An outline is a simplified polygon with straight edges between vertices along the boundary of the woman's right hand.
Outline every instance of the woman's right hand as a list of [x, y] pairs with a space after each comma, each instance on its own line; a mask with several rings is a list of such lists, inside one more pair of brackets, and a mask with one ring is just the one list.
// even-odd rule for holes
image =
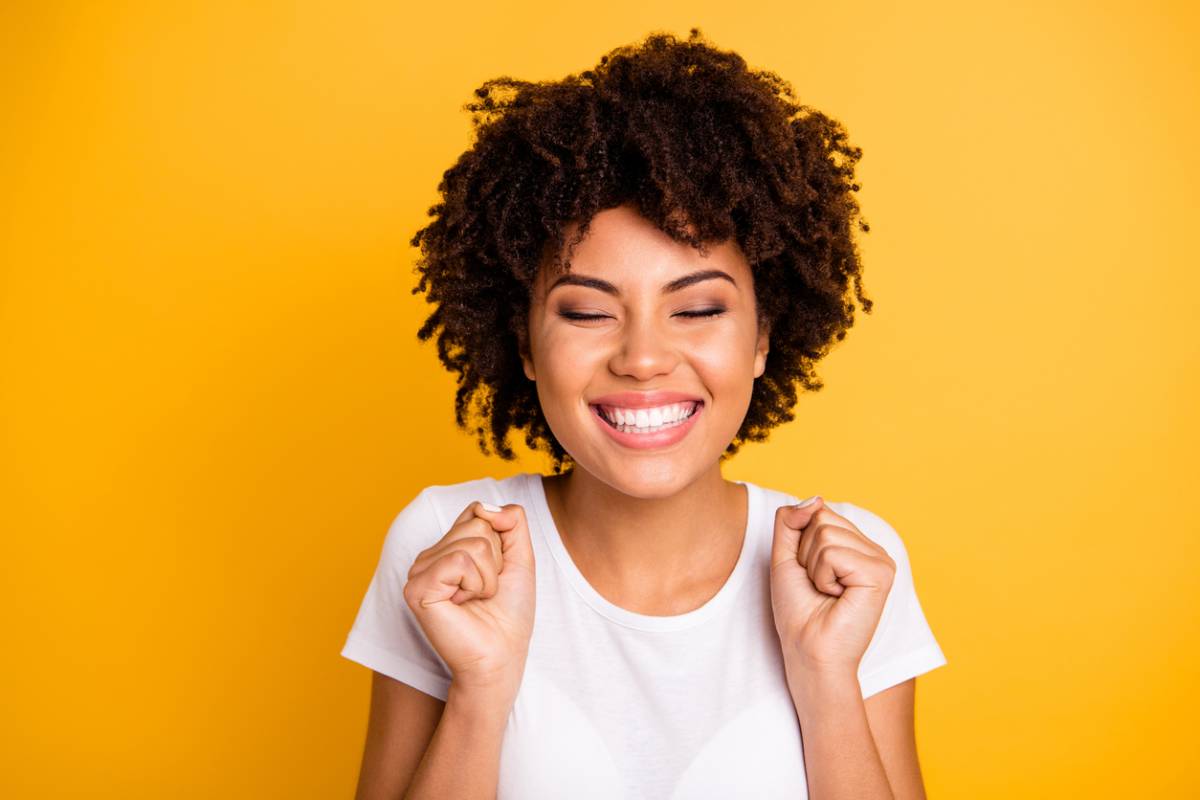
[[515, 693], [522, 677], [534, 622], [535, 604], [535, 563], [525, 511], [520, 504], [507, 504], [498, 511], [488, 511], [478, 500], [466, 507], [443, 538], [419, 554], [409, 571], [403, 595], [433, 647], [451, 670], [453, 683], [464, 689]]

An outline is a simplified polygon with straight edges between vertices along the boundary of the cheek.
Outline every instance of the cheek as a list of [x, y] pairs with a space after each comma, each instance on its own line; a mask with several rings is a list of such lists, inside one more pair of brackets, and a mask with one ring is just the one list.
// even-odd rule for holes
[[753, 377], [754, 357], [753, 346], [747, 343], [738, 331], [726, 331], [718, 336], [706, 337], [704, 341], [691, 349], [690, 360], [706, 383], [710, 382], [715, 386], [736, 387]]
[[554, 387], [570, 388], [586, 385], [599, 364], [603, 364], [604, 350], [586, 336], [572, 335], [570, 331], [559, 329], [544, 333], [541, 339], [539, 351], [539, 379]]

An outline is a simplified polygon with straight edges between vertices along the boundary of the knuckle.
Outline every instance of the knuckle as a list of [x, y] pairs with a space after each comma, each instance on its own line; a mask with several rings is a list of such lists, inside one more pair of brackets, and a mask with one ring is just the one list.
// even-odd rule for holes
[[471, 554], [485, 563], [490, 562], [493, 551], [492, 539], [481, 536], [476, 536], [463, 540], [464, 546]]
[[469, 531], [478, 528], [481, 523], [486, 525], [486, 521], [479, 517], [471, 516], [456, 523], [447, 534], [445, 538], [456, 538], [462, 535], [463, 531]]
[[406, 603], [411, 608], [415, 608], [418, 601], [418, 584], [411, 580], [406, 582], [403, 588], [402, 593]]

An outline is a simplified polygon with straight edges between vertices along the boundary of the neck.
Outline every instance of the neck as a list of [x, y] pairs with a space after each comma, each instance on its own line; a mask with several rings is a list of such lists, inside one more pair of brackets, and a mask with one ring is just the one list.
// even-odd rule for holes
[[543, 477], [548, 503], [563, 542], [579, 568], [599, 591], [602, 585], [611, 593], [648, 602], [724, 582], [740, 555], [748, 510], [746, 488], [723, 478], [718, 463], [671, 497], [637, 498], [614, 488], [577, 466], [564, 475]]

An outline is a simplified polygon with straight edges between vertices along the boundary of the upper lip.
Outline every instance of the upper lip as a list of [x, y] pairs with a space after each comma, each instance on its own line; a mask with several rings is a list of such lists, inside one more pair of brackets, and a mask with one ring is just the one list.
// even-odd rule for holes
[[701, 398], [685, 392], [662, 390], [639, 392], [630, 391], [615, 393], [592, 399], [590, 403], [594, 405], [612, 406], [622, 408], [646, 408], [665, 405], [680, 402], [703, 402]]

